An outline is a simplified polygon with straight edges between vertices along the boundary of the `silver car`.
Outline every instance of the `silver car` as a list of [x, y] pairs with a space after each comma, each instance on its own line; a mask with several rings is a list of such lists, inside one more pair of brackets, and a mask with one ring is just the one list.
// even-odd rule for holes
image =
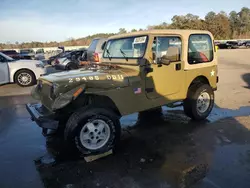
[[82, 49], [75, 50], [65, 54], [65, 55], [60, 58], [56, 58], [54, 66], [56, 70], [69, 70], [78, 69], [79, 67], [79, 62], [83, 59], [86, 54], [87, 49], [84, 48]]
[[15, 60], [12, 58], [0, 52], [0, 84], [12, 83], [14, 82], [23, 87], [25, 87], [30, 86], [35, 84], [37, 79], [41, 76], [45, 74], [46, 74], [46, 70], [44, 66], [43, 62], [35, 60]]

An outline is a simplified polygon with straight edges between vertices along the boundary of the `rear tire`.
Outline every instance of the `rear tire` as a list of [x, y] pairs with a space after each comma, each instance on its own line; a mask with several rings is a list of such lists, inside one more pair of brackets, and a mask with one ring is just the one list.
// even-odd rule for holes
[[120, 133], [121, 131], [119, 118], [113, 111], [106, 109], [98, 107], [92, 106], [88, 106], [83, 108], [72, 114], [68, 121], [66, 125], [65, 133], [64, 135], [66, 140], [76, 148], [83, 154], [98, 154], [106, 152], [114, 148], [117, 144], [120, 138]]
[[78, 68], [77, 64], [73, 63], [69, 63], [66, 67], [66, 70], [74, 70], [78, 69]]
[[36, 79], [35, 75], [32, 71], [28, 70], [22, 70], [18, 71], [15, 75], [14, 79], [15, 83], [16, 83], [20, 86], [22, 87], [26, 87], [34, 85], [36, 83]]
[[203, 120], [207, 118], [212, 110], [212, 109], [214, 105], [214, 93], [212, 88], [207, 84], [199, 83], [201, 84], [195, 84], [191, 86], [190, 87], [188, 91], [188, 95], [186, 99], [184, 101], [184, 110], [185, 114], [194, 120]]

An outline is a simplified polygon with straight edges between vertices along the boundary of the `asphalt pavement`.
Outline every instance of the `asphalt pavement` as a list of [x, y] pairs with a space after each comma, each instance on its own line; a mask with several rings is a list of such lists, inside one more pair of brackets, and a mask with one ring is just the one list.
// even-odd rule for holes
[[250, 188], [250, 77], [249, 50], [221, 50], [219, 54], [219, 70], [220, 82], [216, 94], [216, 105], [207, 121], [197, 123], [192, 121], [183, 114], [182, 108], [172, 109], [163, 107], [162, 112], [153, 113], [150, 117], [137, 113], [121, 118], [123, 129], [122, 138], [118, 148], [113, 155], [87, 164], [81, 156], [67, 147], [62, 138], [56, 137], [44, 138], [41, 134], [41, 129], [33, 122], [25, 108], [25, 103], [36, 102], [29, 96], [30, 88], [19, 88], [16, 84], [0, 86], [0, 188], [6, 188], [61, 187], [69, 188], [79, 187], [150, 188], [190, 187], [197, 188], [232, 188], [236, 187], [245, 188]]

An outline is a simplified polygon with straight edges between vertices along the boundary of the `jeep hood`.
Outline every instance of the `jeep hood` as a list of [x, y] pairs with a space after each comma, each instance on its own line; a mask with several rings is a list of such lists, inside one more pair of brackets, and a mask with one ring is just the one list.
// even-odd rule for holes
[[56, 73], [41, 77], [40, 80], [45, 80], [51, 83], [55, 83], [59, 85], [59, 87], [63, 85], [66, 87], [70, 87], [70, 86], [74, 87], [78, 85], [84, 84], [89, 88], [111, 88], [124, 87], [129, 86], [130, 79], [133, 77], [133, 80], [137, 80], [140, 79], [139, 72], [138, 70], [127, 68], [118, 68], [120, 69], [102, 70], [104, 69], [92, 70], [88, 70], [82, 69], [60, 72], [61, 73]]

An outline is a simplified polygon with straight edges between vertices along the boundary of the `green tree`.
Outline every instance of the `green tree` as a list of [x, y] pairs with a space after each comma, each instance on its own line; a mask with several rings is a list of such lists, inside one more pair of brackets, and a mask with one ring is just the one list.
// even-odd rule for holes
[[124, 28], [120, 28], [118, 34], [122, 34], [127, 33], [126, 29]]
[[229, 38], [231, 34], [231, 30], [229, 18], [227, 16], [225, 12], [221, 12], [217, 14], [213, 12], [209, 12], [205, 17], [206, 29], [210, 31], [216, 37], [214, 38], [221, 39], [225, 39]]
[[191, 14], [186, 14], [188, 15], [181, 16], [175, 15], [172, 19], [172, 24], [169, 25], [169, 28], [176, 29], [204, 29], [204, 21], [199, 18], [199, 16]]
[[239, 35], [241, 31], [240, 26], [241, 28], [241, 24], [239, 16], [237, 12], [236, 11], [232, 11], [231, 13], [230, 11], [229, 18], [231, 30], [231, 38], [237, 37], [237, 35]]
[[250, 32], [250, 9], [246, 7], [243, 7], [239, 13], [240, 23], [240, 35], [245, 35], [246, 37], [246, 34]]

